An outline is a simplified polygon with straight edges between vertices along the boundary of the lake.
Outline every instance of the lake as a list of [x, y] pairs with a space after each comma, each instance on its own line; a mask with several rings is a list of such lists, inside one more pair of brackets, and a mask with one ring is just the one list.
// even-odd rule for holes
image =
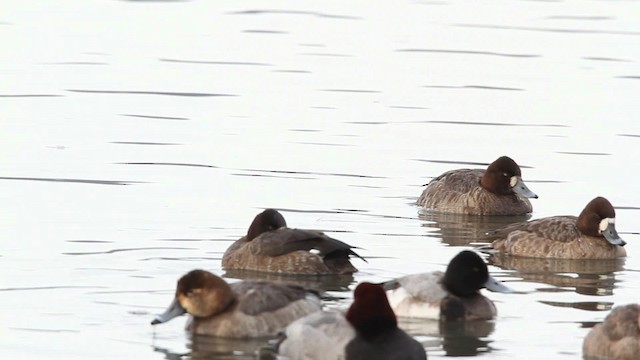
[[256, 214], [268, 207], [280, 209], [291, 227], [318, 229], [357, 247], [368, 262], [352, 261], [361, 270], [345, 282], [323, 283], [327, 307], [348, 307], [355, 284], [443, 268], [459, 251], [476, 247], [479, 235], [509, 220], [429, 214], [414, 205], [426, 182], [447, 170], [464, 167], [480, 168], [506, 154], [520, 164], [525, 182], [540, 198], [533, 201], [533, 218], [555, 215], [577, 215], [594, 196], [606, 196], [616, 208], [618, 233], [627, 241], [628, 258], [617, 261], [571, 261], [515, 259], [484, 255], [492, 275], [517, 291], [513, 294], [484, 293], [497, 303], [497, 320], [441, 329], [437, 323], [410, 321], [401, 324], [425, 345], [430, 360], [451, 356], [487, 358], [580, 359], [582, 338], [613, 306], [639, 301], [640, 195], [636, 154], [640, 145], [640, 3], [633, 1], [362, 1], [338, 2], [276, 1], [264, 2], [64, 0], [54, 2], [10, 2], [0, 14], [0, 40], [4, 48], [0, 61], [0, 119], [2, 126], [0, 261], [0, 353], [4, 359], [250, 359], [264, 342], [190, 338], [183, 330], [185, 317], [154, 328], [148, 323], [170, 303], [178, 277], [197, 267], [234, 279], [219, 266], [224, 249], [243, 235]]

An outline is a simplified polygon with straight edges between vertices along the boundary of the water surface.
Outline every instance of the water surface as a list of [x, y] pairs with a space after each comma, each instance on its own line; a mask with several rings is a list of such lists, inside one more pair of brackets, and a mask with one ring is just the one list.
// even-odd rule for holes
[[0, 13], [0, 39], [5, 50], [0, 60], [0, 120], [2, 124], [3, 160], [0, 169], [2, 211], [0, 253], [0, 307], [0, 352], [4, 358], [33, 359], [135, 358], [140, 359], [217, 358], [251, 358], [258, 342], [192, 338], [183, 332], [184, 318], [153, 328], [148, 324], [171, 300], [177, 278], [193, 268], [205, 268], [233, 281], [243, 274], [225, 274], [219, 263], [224, 250], [245, 232], [253, 217], [265, 207], [280, 208], [291, 226], [318, 229], [360, 248], [369, 263], [353, 260], [360, 271], [351, 278], [308, 284], [326, 290], [327, 306], [347, 307], [356, 282], [379, 281], [420, 271], [442, 270], [458, 251], [477, 246], [477, 236], [509, 220], [427, 214], [414, 205], [426, 182], [451, 168], [484, 166], [504, 154], [520, 163], [527, 185], [538, 195], [531, 218], [578, 213], [595, 195], [606, 196], [617, 208], [617, 229], [627, 242], [628, 258], [620, 261], [586, 262], [507, 259], [485, 255], [491, 272], [518, 292], [514, 294], [487, 294], [498, 304], [497, 320], [444, 328], [436, 323], [408, 321], [401, 324], [424, 344], [430, 359], [454, 357], [574, 359], [581, 357], [581, 343], [589, 328], [604, 318], [612, 306], [638, 301], [638, 208], [636, 154], [640, 141], [637, 100], [640, 74], [640, 4], [630, 1], [551, 2], [547, 1], [434, 1], [319, 3], [289, 1], [226, 3], [203, 1], [69, 1], [50, 3], [12, 2]]

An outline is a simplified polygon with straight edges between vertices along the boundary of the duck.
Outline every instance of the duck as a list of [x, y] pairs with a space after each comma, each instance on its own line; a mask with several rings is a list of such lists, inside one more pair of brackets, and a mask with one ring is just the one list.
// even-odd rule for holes
[[492, 291], [508, 293], [514, 291], [489, 275], [487, 266], [483, 260], [476, 252], [469, 250], [464, 250], [451, 259], [444, 273], [439, 271], [408, 275], [381, 284], [385, 290], [389, 302], [396, 315], [402, 317], [421, 318], [445, 321], [457, 321], [486, 320], [493, 319], [497, 314], [496, 306], [492, 301], [480, 293], [480, 289], [485, 288]]
[[398, 327], [396, 317], [388, 302], [383, 288], [378, 284], [363, 282], [358, 285], [354, 292], [354, 300], [346, 313], [338, 311], [322, 311], [311, 314], [295, 321], [286, 328], [283, 341], [278, 345], [278, 353], [291, 359], [326, 360], [390, 360], [426, 360], [427, 356], [423, 345]]
[[598, 196], [590, 201], [578, 216], [553, 216], [509, 225], [486, 234], [485, 240], [492, 242], [493, 251], [501, 252], [507, 255], [540, 258], [584, 259], [614, 259], [626, 256], [625, 242], [618, 234], [615, 227], [615, 211], [613, 206], [606, 198]]
[[486, 169], [459, 169], [448, 171], [433, 179], [429, 182], [417, 201], [417, 205], [421, 206], [432, 211], [448, 213], [459, 213], [475, 215], [524, 215], [532, 212], [532, 206], [528, 198], [539, 198], [536, 194], [529, 189], [522, 179], [520, 167], [514, 160], [506, 156], [501, 156], [493, 162]]
[[629, 304], [615, 307], [606, 317], [603, 323], [597, 325], [592, 328], [583, 341], [583, 356], [591, 358], [621, 360], [637, 360], [640, 353], [640, 305], [636, 304]]
[[353, 251], [355, 247], [330, 237], [319, 231], [288, 228], [285, 220], [281, 213], [274, 209], [267, 209], [256, 215], [245, 236], [234, 242], [225, 252], [222, 259], [222, 267], [226, 270], [245, 270], [291, 274], [317, 275], [346, 274], [351, 274], [358, 271], [350, 262], [350, 257], [355, 256], [366, 262], [364, 258]]
[[230, 284], [220, 277], [205, 270], [197, 269], [189, 272], [178, 280], [175, 298], [165, 312], [155, 317], [151, 323], [153, 325], [164, 323], [187, 312], [191, 316], [185, 328], [193, 334], [230, 338], [252, 338], [270, 336], [275, 336], [294, 320], [314, 312], [321, 310], [321, 301], [317, 293], [292, 284], [248, 280], [236, 282]]

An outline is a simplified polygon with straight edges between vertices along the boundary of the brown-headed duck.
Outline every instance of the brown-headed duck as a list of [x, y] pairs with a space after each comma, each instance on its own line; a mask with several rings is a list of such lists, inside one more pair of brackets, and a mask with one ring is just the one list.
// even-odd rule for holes
[[512, 159], [506, 156], [502, 156], [489, 165], [486, 170], [482, 169], [460, 169], [448, 171], [430, 181], [417, 201], [418, 205], [434, 211], [452, 213], [460, 213], [476, 215], [524, 215], [532, 212], [531, 202], [526, 198], [539, 198], [525, 184], [521, 177], [521, 169]]
[[480, 289], [485, 288], [492, 291], [505, 292], [513, 291], [490, 276], [486, 264], [479, 255], [472, 251], [465, 250], [456, 255], [449, 263], [445, 272], [438, 271], [405, 276], [382, 284], [385, 289], [390, 304], [397, 316], [406, 317], [437, 319], [444, 321], [491, 319], [496, 316], [496, 308], [492, 301], [480, 293]]
[[596, 325], [588, 334], [585, 338], [583, 344], [583, 355], [587, 358], [623, 360], [637, 360], [640, 356], [640, 305], [636, 304], [630, 304], [616, 307], [608, 314], [603, 323]]
[[355, 256], [365, 260], [353, 251], [354, 247], [336, 239], [330, 237], [319, 231], [288, 228], [284, 218], [276, 209], [266, 209], [255, 217], [248, 230], [247, 235], [234, 242], [225, 252], [222, 259], [222, 267], [227, 270], [246, 270], [296, 274], [318, 275], [337, 274], [350, 274], [358, 271], [350, 262], [350, 256]]
[[608, 200], [602, 197], [596, 197], [587, 204], [578, 217], [572, 216], [555, 216], [538, 219], [527, 222], [513, 224], [491, 232], [487, 236], [487, 240], [493, 240], [492, 247], [496, 250], [509, 255], [544, 258], [587, 259], [612, 259], [626, 256], [626, 252], [623, 247], [626, 243], [618, 234], [615, 228], [615, 209]]
[[427, 356], [423, 346], [397, 326], [397, 320], [388, 302], [383, 289], [380, 285], [368, 283], [362, 283], [354, 290], [354, 301], [345, 315], [335, 311], [327, 311], [317, 312], [300, 319], [288, 326], [286, 330], [286, 339], [279, 345], [279, 353], [292, 359], [353, 360], [426, 360]]
[[205, 270], [193, 270], [179, 279], [174, 299], [166, 312], [158, 316], [152, 321], [152, 325], [166, 322], [187, 312], [191, 317], [186, 326], [187, 330], [195, 334], [234, 338], [245, 338], [269, 336], [275, 335], [296, 319], [320, 310], [321, 302], [317, 294], [295, 285], [262, 281], [242, 281], [229, 284], [221, 278]]

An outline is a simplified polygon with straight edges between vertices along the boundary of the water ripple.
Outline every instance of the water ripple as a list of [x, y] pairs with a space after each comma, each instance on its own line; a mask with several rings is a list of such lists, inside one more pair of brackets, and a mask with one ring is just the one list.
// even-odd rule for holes
[[246, 29], [248, 30], [243, 30], [244, 33], [249, 33], [268, 34], [286, 34], [289, 32], [283, 31], [274, 30], [270, 30], [250, 29]]
[[118, 114], [121, 116], [131, 117], [144, 118], [152, 119], [169, 120], [189, 120], [188, 118], [176, 117], [159, 116], [149, 115], [129, 114]]
[[173, 143], [153, 142], [145, 142], [125, 141], [113, 141], [112, 144], [129, 145], [183, 145], [181, 144], [177, 143]]
[[195, 250], [194, 248], [180, 247], [142, 247], [138, 248], [125, 248], [113, 249], [104, 251], [86, 252], [69, 252], [61, 253], [64, 255], [102, 255], [118, 253], [123, 252], [140, 251], [157, 250]]
[[482, 122], [456, 121], [434, 120], [426, 120], [424, 121], [412, 121], [412, 123], [427, 123], [442, 124], [465, 125], [490, 126], [520, 127], [552, 127], [556, 128], [563, 127], [569, 127], [568, 125], [556, 124], [528, 124], [506, 123]]
[[228, 14], [237, 15], [303, 15], [319, 17], [324, 18], [341, 19], [354, 20], [359, 20], [362, 18], [353, 16], [343, 15], [339, 15], [329, 14], [311, 11], [289, 10], [244, 10], [231, 12]]
[[606, 156], [613, 155], [609, 153], [591, 152], [574, 152], [564, 151], [560, 151], [555, 153], [561, 154], [576, 155], [595, 156]]
[[213, 165], [199, 164], [181, 163], [159, 162], [119, 162], [114, 164], [125, 165], [146, 165], [169, 166], [178, 166], [191, 167], [214, 168], [220, 168], [218, 167]]
[[53, 182], [76, 183], [90, 184], [109, 185], [129, 185], [133, 184], [146, 183], [141, 181], [130, 181], [108, 180], [98, 180], [80, 179], [58, 178], [46, 178], [24, 177], [0, 177], [0, 180], [14, 180], [37, 181]]
[[140, 91], [118, 90], [97, 90], [75, 89], [65, 89], [69, 92], [82, 93], [107, 94], [114, 94], [137, 95], [152, 95], [169, 96], [192, 97], [227, 97], [238, 96], [233, 94], [211, 93], [182, 92], [174, 92], [152, 91]]
[[464, 50], [435, 49], [422, 49], [415, 48], [411, 49], [399, 49], [395, 51], [402, 52], [407, 52], [430, 53], [438, 53], [453, 54], [474, 55], [478, 55], [499, 56], [503, 57], [526, 58], [533, 58], [540, 57], [540, 55], [530, 54], [518, 54], [504, 53], [484, 51]]
[[319, 89], [319, 91], [331, 92], [335, 92], [354, 93], [366, 93], [364, 94], [371, 93], [380, 93], [382, 92], [377, 90], [357, 89]]
[[469, 85], [459, 86], [439, 85], [426, 85], [422, 87], [430, 88], [434, 88], [455, 89], [473, 89], [492, 90], [515, 91], [525, 91], [521, 88], [503, 87], [496, 86], [478, 85]]
[[615, 62], [630, 62], [630, 60], [614, 58], [604, 57], [591, 56], [593, 57], [583, 57], [583, 59], [588, 60], [598, 61]]
[[25, 98], [44, 97], [62, 97], [65, 95], [49, 94], [0, 94], [0, 98]]
[[618, 35], [625, 35], [636, 36], [640, 35], [640, 31], [612, 30], [588, 29], [549, 28], [531, 27], [523, 27], [513, 26], [497, 25], [475, 24], [457, 24], [453, 26], [476, 28], [505, 30], [517, 30], [528, 31], [549, 32], [566, 33], [577, 34], [595, 34]]
[[214, 65], [228, 65], [251, 66], [272, 66], [272, 64], [256, 62], [251, 62], [229, 61], [217, 61], [195, 60], [169, 59], [164, 58], [160, 58], [159, 61], [165, 62], [180, 63], [191, 64]]
[[102, 289], [107, 287], [99, 286], [39, 286], [37, 287], [18, 287], [4, 288], [0, 288], [0, 292], [11, 291], [24, 291], [43, 290], [47, 290], [70, 289]]

